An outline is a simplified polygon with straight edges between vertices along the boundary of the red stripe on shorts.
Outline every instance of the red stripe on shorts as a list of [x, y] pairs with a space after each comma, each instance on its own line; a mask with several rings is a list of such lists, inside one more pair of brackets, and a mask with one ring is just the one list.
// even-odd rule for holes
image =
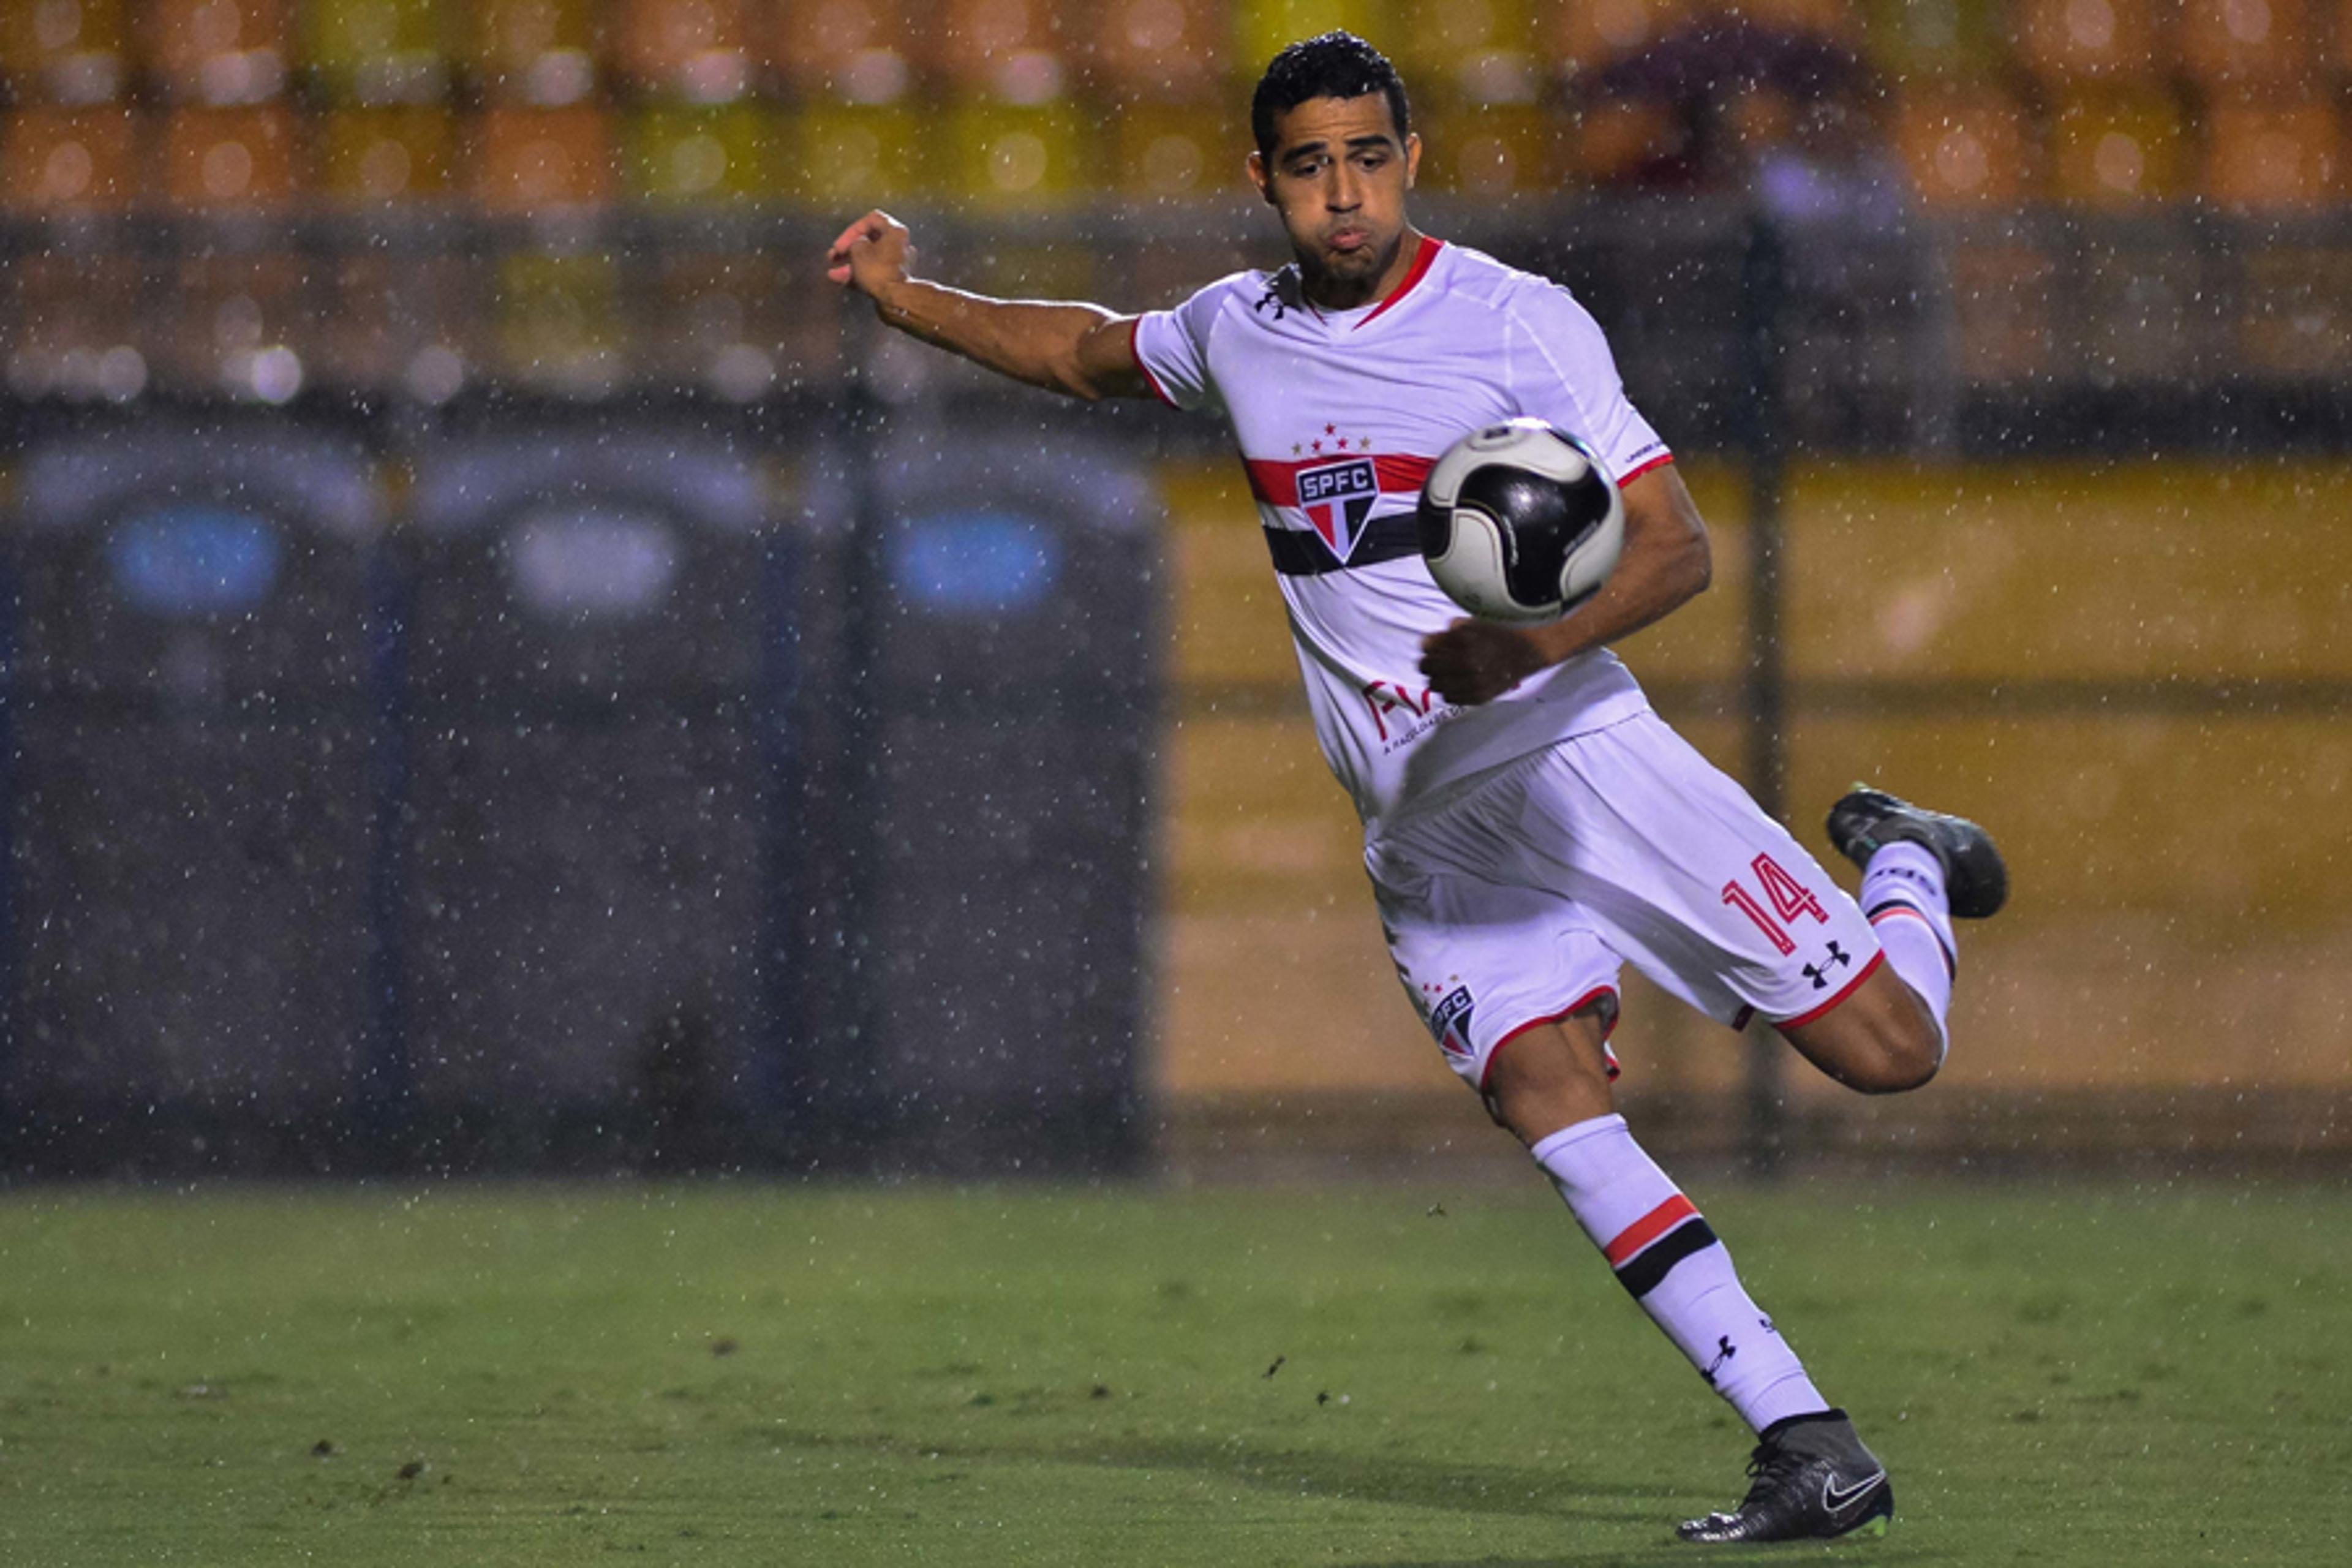
[[[1528, 1020], [1507, 1031], [1489, 1050], [1478, 1089], [1485, 1093], [1491, 1077], [1495, 1060], [1507, 1045], [1535, 1028], [1560, 1023], [1606, 996], [1614, 997], [1617, 994], [1614, 986], [1604, 985], [1594, 988], [1555, 1014]], [[1602, 1038], [1608, 1076], [1612, 1082], [1619, 1075], [1618, 1064], [1607, 1043], [1617, 1024], [1619, 1015], [1612, 1011], [1604, 1027]]]
[[1685, 1220], [1696, 1216], [1698, 1211], [1684, 1194], [1676, 1193], [1622, 1232], [1603, 1247], [1604, 1255], [1612, 1268], [1622, 1266], [1643, 1249]]
[[1868, 963], [1849, 982], [1833, 995], [1811, 1010], [1795, 1016], [1775, 1021], [1774, 1027], [1782, 1030], [1801, 1026], [1815, 1021], [1828, 1014], [1844, 1001], [1880, 967], [1884, 961], [1884, 951], [1873, 954]]

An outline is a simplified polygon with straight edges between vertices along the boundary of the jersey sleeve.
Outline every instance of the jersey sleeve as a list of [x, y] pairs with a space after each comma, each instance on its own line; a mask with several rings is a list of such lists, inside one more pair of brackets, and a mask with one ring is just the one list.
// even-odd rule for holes
[[1171, 406], [1189, 412], [1210, 407], [1217, 401], [1209, 366], [1208, 342], [1225, 282], [1205, 289], [1172, 310], [1150, 311], [1135, 318], [1131, 342], [1137, 364], [1154, 393]]
[[1527, 291], [1511, 306], [1506, 352], [1507, 371], [1522, 413], [1545, 420], [1588, 441], [1622, 484], [1672, 459], [1670, 449], [1626, 396], [1613, 356], [1596, 321], [1566, 289], [1548, 285]]

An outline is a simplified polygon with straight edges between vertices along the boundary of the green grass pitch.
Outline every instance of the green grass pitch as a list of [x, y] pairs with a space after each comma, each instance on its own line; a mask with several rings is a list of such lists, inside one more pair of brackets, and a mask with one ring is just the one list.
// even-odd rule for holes
[[[1745, 1436], [1610, 1279], [1561, 1208], [1531, 1182], [1524, 1193], [1404, 1183], [1297, 1192], [720, 1185], [205, 1190], [185, 1194], [37, 1188], [0, 1194], [0, 1563], [544, 1563], [1594, 1564], [1696, 1562], [1671, 1522], [1738, 1496]], [[1765, 1554], [1891, 1563], [2342, 1563], [2352, 1561], [2352, 1193], [2331, 1189], [1811, 1184], [1697, 1192], [1755, 1291], [1893, 1468], [1900, 1514], [1888, 1538]]]

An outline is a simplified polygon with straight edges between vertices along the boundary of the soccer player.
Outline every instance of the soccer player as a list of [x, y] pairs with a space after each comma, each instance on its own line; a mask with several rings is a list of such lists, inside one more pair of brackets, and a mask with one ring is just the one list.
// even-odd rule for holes
[[[1919, 1088], [1942, 1063], [1955, 964], [1950, 917], [1990, 915], [2005, 897], [2005, 871], [1981, 828], [1859, 788], [1831, 811], [1831, 840], [1864, 870], [1857, 906], [1785, 830], [1663, 722], [1608, 646], [1664, 616], [1708, 585], [1708, 536], [1664, 445], [1626, 398], [1603, 334], [1567, 290], [1415, 230], [1406, 209], [1422, 149], [1397, 73], [1363, 40], [1336, 32], [1285, 48], [1255, 89], [1249, 174], [1290, 242], [1289, 265], [1223, 278], [1175, 309], [1126, 317], [1089, 304], [992, 300], [912, 277], [908, 230], [880, 211], [853, 222], [829, 250], [829, 277], [867, 297], [887, 324], [1020, 381], [1083, 397], [1145, 396], [1223, 416], [1240, 447], [1285, 600], [1322, 752], [1360, 810], [1379, 914], [1400, 976], [1450, 1064], [1529, 1151], [1628, 1291], [1758, 1436], [1748, 1493], [1736, 1509], [1681, 1525], [1685, 1540], [1722, 1542], [1835, 1536], [1892, 1516], [1887, 1474], [1742, 1287], [1724, 1246], [1612, 1109], [1618, 973], [1626, 960], [1689, 1004], [1735, 1027], [1760, 1014], [1805, 1058], [1841, 1083], [1871, 1094]], [[1622, 560], [1600, 594], [1560, 621], [1527, 628], [1464, 618], [1423, 567], [1413, 525], [1419, 486], [1434, 458], [1469, 429], [1519, 415], [1539, 417], [1592, 444], [1621, 483], [1626, 531]]]

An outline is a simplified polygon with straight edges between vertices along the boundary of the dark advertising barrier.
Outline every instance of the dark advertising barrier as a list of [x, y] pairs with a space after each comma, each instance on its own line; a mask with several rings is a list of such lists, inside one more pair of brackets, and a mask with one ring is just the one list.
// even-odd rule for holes
[[8, 544], [14, 584], [5, 711], [10, 882], [0, 952], [6, 973], [0, 1097], [11, 1167], [110, 1168], [211, 1163], [332, 1168], [342, 1155], [352, 1090], [370, 1047], [375, 969], [369, 548], [380, 522], [371, 477], [355, 452], [293, 431], [148, 427], [37, 451], [22, 467]]
[[1146, 926], [1150, 893], [1149, 794], [1156, 720], [1158, 606], [1164, 595], [1152, 499], [1136, 468], [1100, 448], [1024, 429], [999, 441], [970, 429], [946, 447], [927, 438], [886, 446], [869, 487], [819, 483], [809, 510], [826, 533], [827, 595], [846, 610], [831, 664], [809, 670], [810, 697], [830, 706], [824, 785], [812, 792], [840, 951], [823, 1010], [817, 1098], [886, 1134], [897, 1158], [915, 1167], [1009, 1170], [1118, 1167], [1140, 1150], [1138, 1108], [1149, 984]]
[[761, 1148], [782, 1115], [780, 1020], [789, 1010], [780, 931], [790, 917], [792, 858], [781, 851], [790, 741], [782, 719], [790, 680], [787, 570], [757, 467], [730, 449], [640, 429], [593, 439], [518, 433], [423, 457], [400, 551], [410, 589], [400, 731], [408, 832], [403, 843], [399, 1028], [425, 1158], [457, 1164], [724, 1164]]

